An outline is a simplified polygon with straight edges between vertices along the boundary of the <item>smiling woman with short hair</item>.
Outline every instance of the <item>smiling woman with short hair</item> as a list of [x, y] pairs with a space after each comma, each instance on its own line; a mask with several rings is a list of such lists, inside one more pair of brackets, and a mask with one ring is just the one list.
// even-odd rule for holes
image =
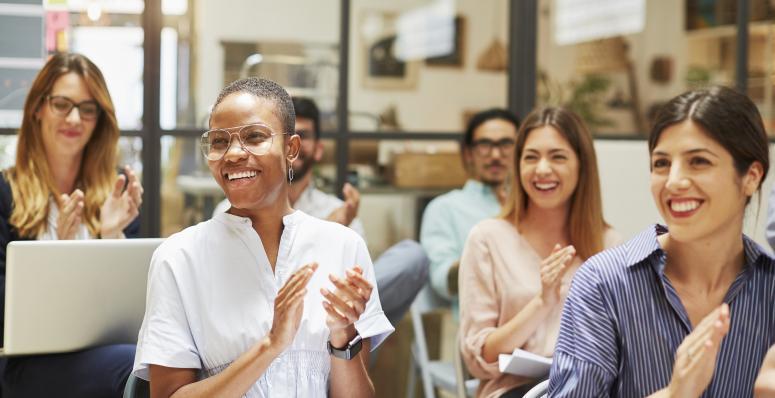
[[210, 129], [201, 137], [201, 147], [212, 174], [231, 204], [230, 210], [167, 238], [154, 255], [149, 273], [147, 309], [139, 336], [134, 371], [139, 377], [149, 379], [153, 397], [267, 397], [369, 397], [375, 394], [365, 366], [368, 351], [381, 343], [394, 330], [383, 313], [375, 284], [373, 267], [363, 239], [348, 227], [312, 217], [291, 207], [288, 197], [291, 164], [300, 151], [300, 137], [294, 133], [295, 116], [291, 99], [283, 88], [269, 80], [250, 78], [231, 83], [218, 96], [210, 120]]

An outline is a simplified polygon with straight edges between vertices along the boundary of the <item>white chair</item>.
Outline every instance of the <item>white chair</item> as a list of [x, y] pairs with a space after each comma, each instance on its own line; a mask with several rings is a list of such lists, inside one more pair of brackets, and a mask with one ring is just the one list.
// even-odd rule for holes
[[454, 362], [449, 362], [429, 359], [428, 353], [427, 342], [423, 325], [422, 316], [437, 309], [446, 307], [450, 305], [435, 294], [427, 284], [419, 293], [413, 303], [410, 310], [412, 318], [414, 337], [411, 353], [411, 363], [409, 369], [409, 378], [406, 397], [413, 398], [418, 370], [422, 378], [424, 394], [426, 398], [436, 398], [435, 386], [456, 395], [460, 398], [473, 397], [480, 381], [475, 379], [467, 380], [463, 383], [464, 375], [464, 367], [457, 349], [457, 338], [456, 342], [456, 353]]
[[527, 392], [522, 398], [543, 398], [547, 397], [548, 386], [550, 381], [547, 379], [536, 385]]

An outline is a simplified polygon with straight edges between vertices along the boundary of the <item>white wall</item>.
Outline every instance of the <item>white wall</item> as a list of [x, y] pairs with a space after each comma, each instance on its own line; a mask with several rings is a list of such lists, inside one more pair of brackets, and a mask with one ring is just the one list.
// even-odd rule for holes
[[634, 141], [596, 140], [595, 147], [598, 158], [598, 163], [603, 201], [604, 216], [607, 222], [613, 226], [622, 237], [626, 239], [642, 230], [649, 224], [662, 221], [653, 202], [649, 185], [649, 161], [647, 141]]

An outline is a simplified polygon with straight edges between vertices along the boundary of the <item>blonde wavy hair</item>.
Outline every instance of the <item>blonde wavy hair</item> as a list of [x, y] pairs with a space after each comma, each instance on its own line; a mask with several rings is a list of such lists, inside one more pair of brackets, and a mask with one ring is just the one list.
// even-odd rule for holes
[[95, 128], [85, 147], [75, 185], [84, 192], [83, 221], [92, 236], [98, 236], [100, 229], [100, 208], [112, 190], [116, 178], [117, 144], [120, 134], [115, 114], [115, 110], [102, 73], [89, 59], [79, 54], [59, 53], [52, 56], [44, 66], [33, 82], [25, 102], [22, 124], [19, 130], [15, 166], [3, 172], [12, 190], [14, 206], [11, 213], [10, 222], [22, 237], [35, 238], [46, 231], [49, 212], [49, 198], [54, 197], [61, 208], [60, 194], [50, 171], [42, 139], [41, 122], [35, 115], [45, 102], [57, 79], [68, 73], [76, 73], [83, 79], [89, 91], [101, 109]]
[[602, 202], [596, 156], [592, 136], [579, 116], [569, 110], [558, 107], [548, 107], [535, 110], [526, 117], [518, 133], [515, 154], [515, 177], [507, 199], [503, 206], [500, 217], [517, 224], [526, 217], [529, 199], [520, 181], [520, 160], [529, 134], [535, 129], [546, 126], [552, 126], [566, 139], [579, 159], [579, 174], [577, 186], [570, 199], [571, 203], [567, 222], [571, 242], [581, 259], [585, 260], [604, 249], [604, 234], [608, 226], [603, 217]]

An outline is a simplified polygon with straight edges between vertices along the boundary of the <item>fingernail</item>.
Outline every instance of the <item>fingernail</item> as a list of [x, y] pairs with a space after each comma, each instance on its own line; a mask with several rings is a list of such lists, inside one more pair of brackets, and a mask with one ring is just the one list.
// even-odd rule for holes
[[324, 288], [321, 288], [320, 290], [321, 294], [325, 296], [329, 294], [328, 290]]

